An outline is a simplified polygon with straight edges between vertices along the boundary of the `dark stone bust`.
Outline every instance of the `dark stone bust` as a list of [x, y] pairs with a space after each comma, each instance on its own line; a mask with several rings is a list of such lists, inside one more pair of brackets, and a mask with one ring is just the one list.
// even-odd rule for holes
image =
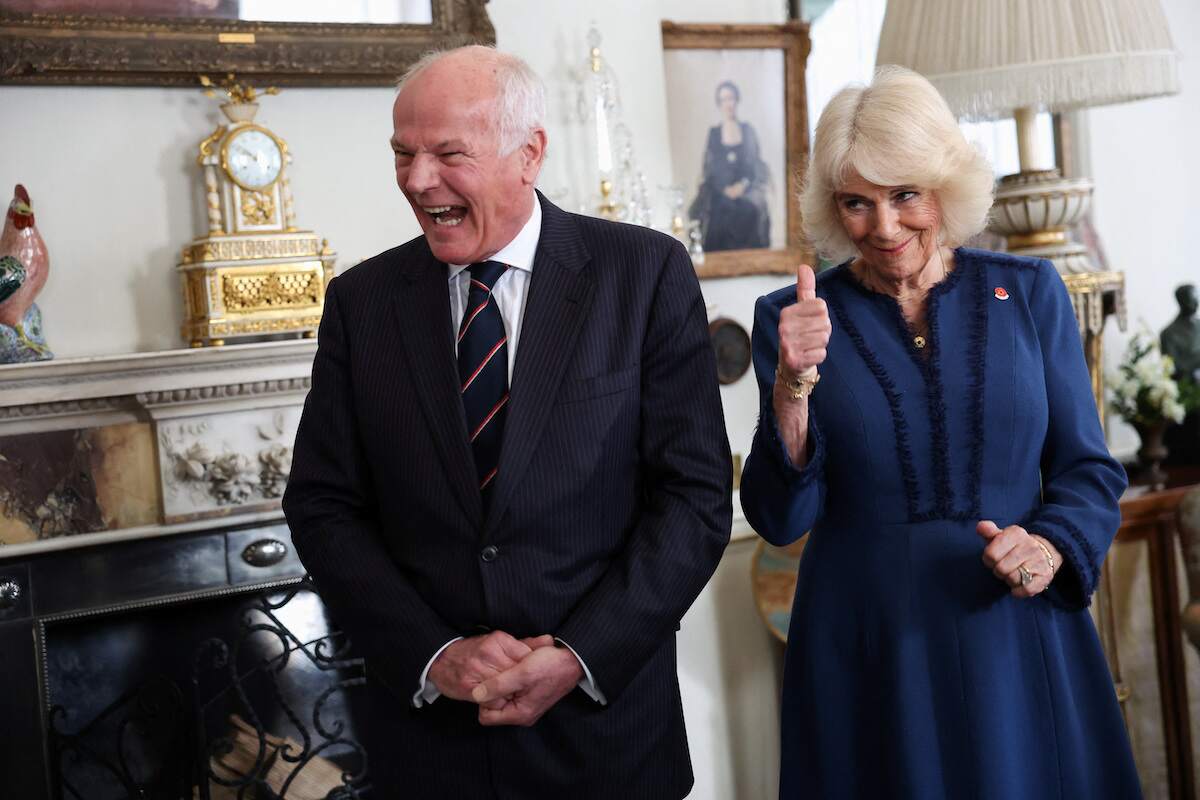
[[1197, 290], [1195, 284], [1183, 284], [1176, 289], [1175, 296], [1179, 306], [1179, 316], [1161, 332], [1160, 341], [1162, 353], [1171, 357], [1175, 363], [1175, 376], [1176, 380], [1185, 378], [1195, 381], [1200, 380], [1200, 321], [1196, 317], [1198, 305]]

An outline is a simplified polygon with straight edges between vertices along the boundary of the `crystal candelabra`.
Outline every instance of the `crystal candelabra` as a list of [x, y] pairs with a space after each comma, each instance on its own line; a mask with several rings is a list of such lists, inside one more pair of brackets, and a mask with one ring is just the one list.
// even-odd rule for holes
[[588, 33], [589, 54], [585, 76], [579, 88], [578, 107], [580, 120], [594, 127], [600, 190], [600, 201], [596, 208], [597, 214], [610, 219], [619, 219], [624, 210], [614, 196], [613, 168], [612, 118], [620, 115], [620, 100], [616, 78], [611, 68], [602, 56], [600, 47], [601, 39], [599, 31], [593, 26]]
[[[584, 213], [593, 213], [606, 218], [654, 228], [654, 209], [644, 172], [639, 168], [631, 130], [620, 120], [621, 108], [619, 88], [615, 74], [601, 53], [601, 35], [593, 24], [587, 35], [589, 52], [582, 74], [576, 73], [578, 82], [577, 111], [580, 122], [594, 131], [599, 189], [599, 198], [594, 196], [583, 204]], [[689, 225], [684, 212], [683, 187], [665, 187], [670, 213], [668, 231], [687, 246], [696, 264], [704, 262], [699, 233], [695, 223]]]

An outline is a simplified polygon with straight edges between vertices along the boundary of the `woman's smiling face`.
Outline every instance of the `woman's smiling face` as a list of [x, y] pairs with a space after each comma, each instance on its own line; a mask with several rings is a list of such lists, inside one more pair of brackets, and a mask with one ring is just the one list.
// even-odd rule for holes
[[840, 220], [847, 234], [859, 252], [864, 265], [880, 279], [891, 282], [903, 281], [919, 273], [937, 251], [942, 209], [934, 192], [918, 186], [883, 186], [872, 183], [853, 173], [834, 196]]

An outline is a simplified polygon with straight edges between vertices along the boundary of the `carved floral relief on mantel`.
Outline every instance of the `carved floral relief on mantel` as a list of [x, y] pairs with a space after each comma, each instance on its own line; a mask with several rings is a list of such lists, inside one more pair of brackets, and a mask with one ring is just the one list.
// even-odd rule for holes
[[158, 426], [159, 461], [163, 491], [164, 521], [169, 523], [202, 517], [227, 515], [231, 510], [276, 505], [284, 490], [291, 466], [292, 446], [301, 409], [294, 407], [241, 412], [160, 422]]

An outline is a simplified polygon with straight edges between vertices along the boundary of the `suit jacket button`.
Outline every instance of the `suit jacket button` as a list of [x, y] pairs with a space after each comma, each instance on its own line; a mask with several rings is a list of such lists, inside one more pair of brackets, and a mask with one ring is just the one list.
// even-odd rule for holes
[[499, 548], [494, 545], [487, 545], [481, 552], [480, 557], [485, 562], [492, 562], [499, 556]]

